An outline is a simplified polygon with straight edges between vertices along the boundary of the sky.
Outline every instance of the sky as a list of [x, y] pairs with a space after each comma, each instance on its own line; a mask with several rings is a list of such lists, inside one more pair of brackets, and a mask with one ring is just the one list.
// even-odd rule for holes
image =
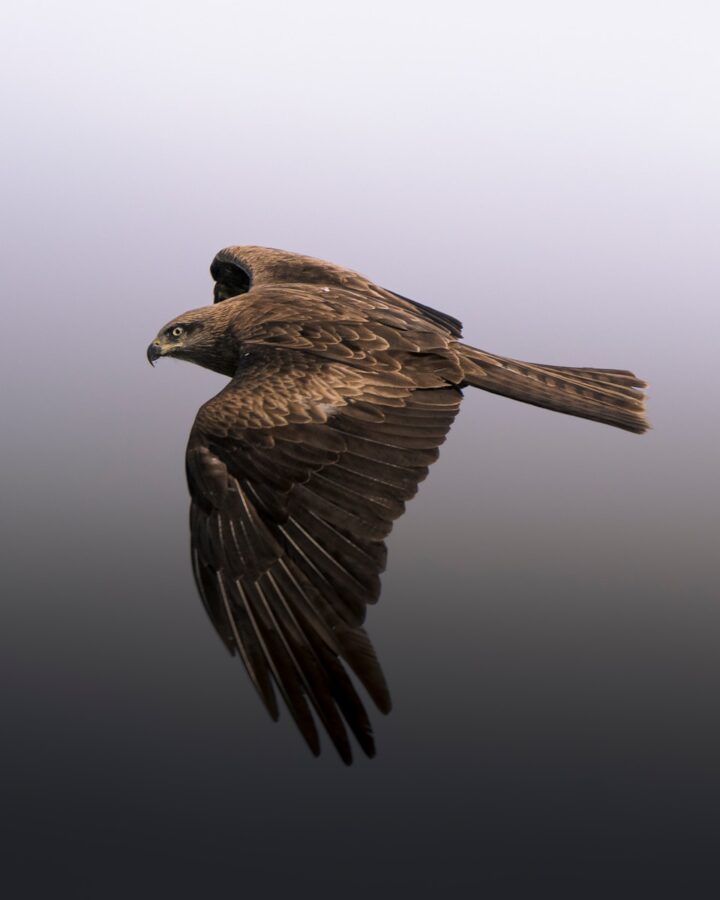
[[[719, 12], [710, 2], [284, 2], [6, 2], [0, 11], [3, 350], [0, 361], [3, 592], [0, 662], [6, 686], [3, 794], [17, 896], [134, 896], [218, 894], [232, 887], [305, 896], [428, 894], [523, 896], [523, 877], [538, 890], [571, 875], [586, 897], [606, 883], [613, 896], [638, 896], [654, 877], [704, 897], [700, 874], [718, 835], [719, 531], [718, 327], [720, 199]], [[461, 318], [467, 342], [496, 353], [553, 364], [630, 368], [649, 381], [651, 432], [640, 437], [470, 390], [437, 465], [391, 536], [382, 598], [367, 623], [390, 683], [395, 706], [389, 718], [374, 714], [379, 757], [347, 769], [328, 751], [312, 760], [287, 718], [273, 726], [207, 622], [190, 577], [183, 455], [195, 411], [224, 384], [221, 377], [174, 361], [149, 369], [144, 350], [163, 322], [211, 300], [210, 260], [220, 247], [247, 242], [303, 252], [359, 270], [384, 286]]]

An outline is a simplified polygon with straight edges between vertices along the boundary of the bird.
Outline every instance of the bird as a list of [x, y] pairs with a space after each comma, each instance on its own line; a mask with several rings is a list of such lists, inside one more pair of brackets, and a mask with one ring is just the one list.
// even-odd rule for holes
[[368, 758], [376, 754], [374, 730], [359, 691], [361, 686], [382, 714], [391, 711], [390, 690], [364, 624], [367, 605], [377, 602], [387, 558], [385, 540], [435, 460], [469, 387], [640, 434], [646, 430], [644, 382], [630, 371], [528, 363], [487, 352], [463, 342], [461, 322], [453, 316], [386, 289], [355, 271], [301, 254], [257, 246], [230, 246], [220, 251], [212, 261], [213, 303], [181, 314], [162, 327], [146, 351], [151, 365], [164, 356], [192, 362], [229, 378], [228, 384], [198, 410], [186, 449], [186, 473], [190, 496], [191, 559], [195, 582], [207, 614], [229, 652], [239, 657], [271, 718], [279, 718], [281, 696], [312, 754], [320, 755], [322, 728], [346, 765], [354, 761], [349, 731]]

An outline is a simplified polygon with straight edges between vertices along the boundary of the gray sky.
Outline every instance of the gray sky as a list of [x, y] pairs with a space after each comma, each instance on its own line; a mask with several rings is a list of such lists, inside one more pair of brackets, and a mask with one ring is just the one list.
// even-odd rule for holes
[[[333, 823], [355, 809], [348, 833], [365, 847], [365, 871], [385, 877], [420, 857], [451, 862], [460, 889], [479, 832], [498, 857], [544, 842], [547, 859], [561, 858], [569, 840], [613, 859], [639, 835], [672, 823], [653, 804], [663, 790], [680, 820], [718, 793], [715, 709], [718, 686], [718, 340], [720, 165], [718, 7], [706, 2], [463, 3], [7, 2], [0, 9], [3, 138], [0, 147], [3, 186], [2, 531], [6, 575], [2, 656], [15, 692], [9, 720], [16, 725], [14, 818], [29, 847], [66, 827], [100, 859], [112, 838], [152, 869], [132, 835], [139, 819], [144, 846], [156, 832], [212, 861], [236, 823], [231, 798], [245, 798], [244, 846], [261, 855], [277, 821], [303, 838], [293, 852], [310, 859], [315, 841], [350, 859]], [[391, 682], [396, 707], [388, 720], [375, 716], [380, 757], [347, 775], [329, 754], [318, 764], [306, 758], [287, 721], [270, 726], [236, 662], [225, 658], [195, 596], [187, 556], [183, 447], [196, 410], [223, 381], [187, 364], [147, 367], [143, 350], [163, 322], [212, 298], [208, 263], [219, 247], [254, 242], [309, 253], [358, 269], [387, 287], [461, 317], [468, 342], [501, 354], [548, 363], [632, 368], [651, 382], [649, 415], [655, 429], [641, 438], [478, 393], [469, 394], [437, 466], [393, 534], [383, 596], [367, 621]], [[414, 869], [420, 890], [448, 868], [428, 862]], [[383, 848], [406, 828], [391, 864]], [[214, 825], [180, 832], [185, 819]], [[117, 787], [100, 789], [109, 770]]]

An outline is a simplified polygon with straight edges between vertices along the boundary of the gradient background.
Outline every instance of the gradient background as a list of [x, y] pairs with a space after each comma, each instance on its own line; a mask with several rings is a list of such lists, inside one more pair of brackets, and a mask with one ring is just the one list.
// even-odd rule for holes
[[[542, 896], [607, 897], [717, 897], [720, 828], [718, 410], [720, 171], [718, 8], [713, 2], [299, 2], [5, 2], [1, 12], [3, 84], [2, 543], [4, 571], [1, 643], [3, 877], [14, 897], [249, 897]], [[196, 597], [189, 564], [183, 449], [196, 410], [223, 380], [186, 364], [146, 365], [145, 347], [165, 320], [210, 300], [209, 261], [230, 243], [263, 243], [331, 259], [464, 319], [467, 340], [495, 352], [548, 363], [632, 368], [650, 381], [652, 432], [642, 438], [471, 391], [439, 462], [392, 536], [382, 603], [369, 614], [369, 627], [391, 685], [396, 708], [388, 719], [374, 715], [380, 756], [346, 770], [330, 750], [317, 761], [306, 752], [286, 714], [276, 726], [268, 720], [237, 661], [226, 656]]]

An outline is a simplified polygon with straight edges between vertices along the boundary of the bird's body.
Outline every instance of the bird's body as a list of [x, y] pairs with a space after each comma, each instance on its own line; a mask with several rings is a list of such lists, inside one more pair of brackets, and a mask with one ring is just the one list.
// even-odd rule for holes
[[380, 667], [362, 625], [366, 605], [378, 599], [385, 554], [384, 538], [434, 461], [457, 412], [465, 386], [472, 385], [530, 403], [640, 432], [646, 429], [640, 381], [631, 372], [541, 366], [498, 357], [461, 343], [461, 324], [452, 317], [382, 289], [357, 273], [300, 255], [256, 247], [232, 247], [218, 253], [211, 270], [215, 280], [215, 305], [183, 314], [166, 326], [147, 351], [150, 359], [172, 354], [231, 377], [230, 384], [200, 409], [188, 443], [187, 472], [192, 499], [191, 520], [193, 565], [197, 584], [212, 621], [231, 652], [238, 652], [270, 713], [277, 717], [274, 681], [313, 752], [320, 748], [308, 698], [344, 760], [352, 758], [343, 718], [370, 756], [375, 747], [368, 717], [341, 660], [357, 675], [381, 710], [388, 711], [391, 702]]

